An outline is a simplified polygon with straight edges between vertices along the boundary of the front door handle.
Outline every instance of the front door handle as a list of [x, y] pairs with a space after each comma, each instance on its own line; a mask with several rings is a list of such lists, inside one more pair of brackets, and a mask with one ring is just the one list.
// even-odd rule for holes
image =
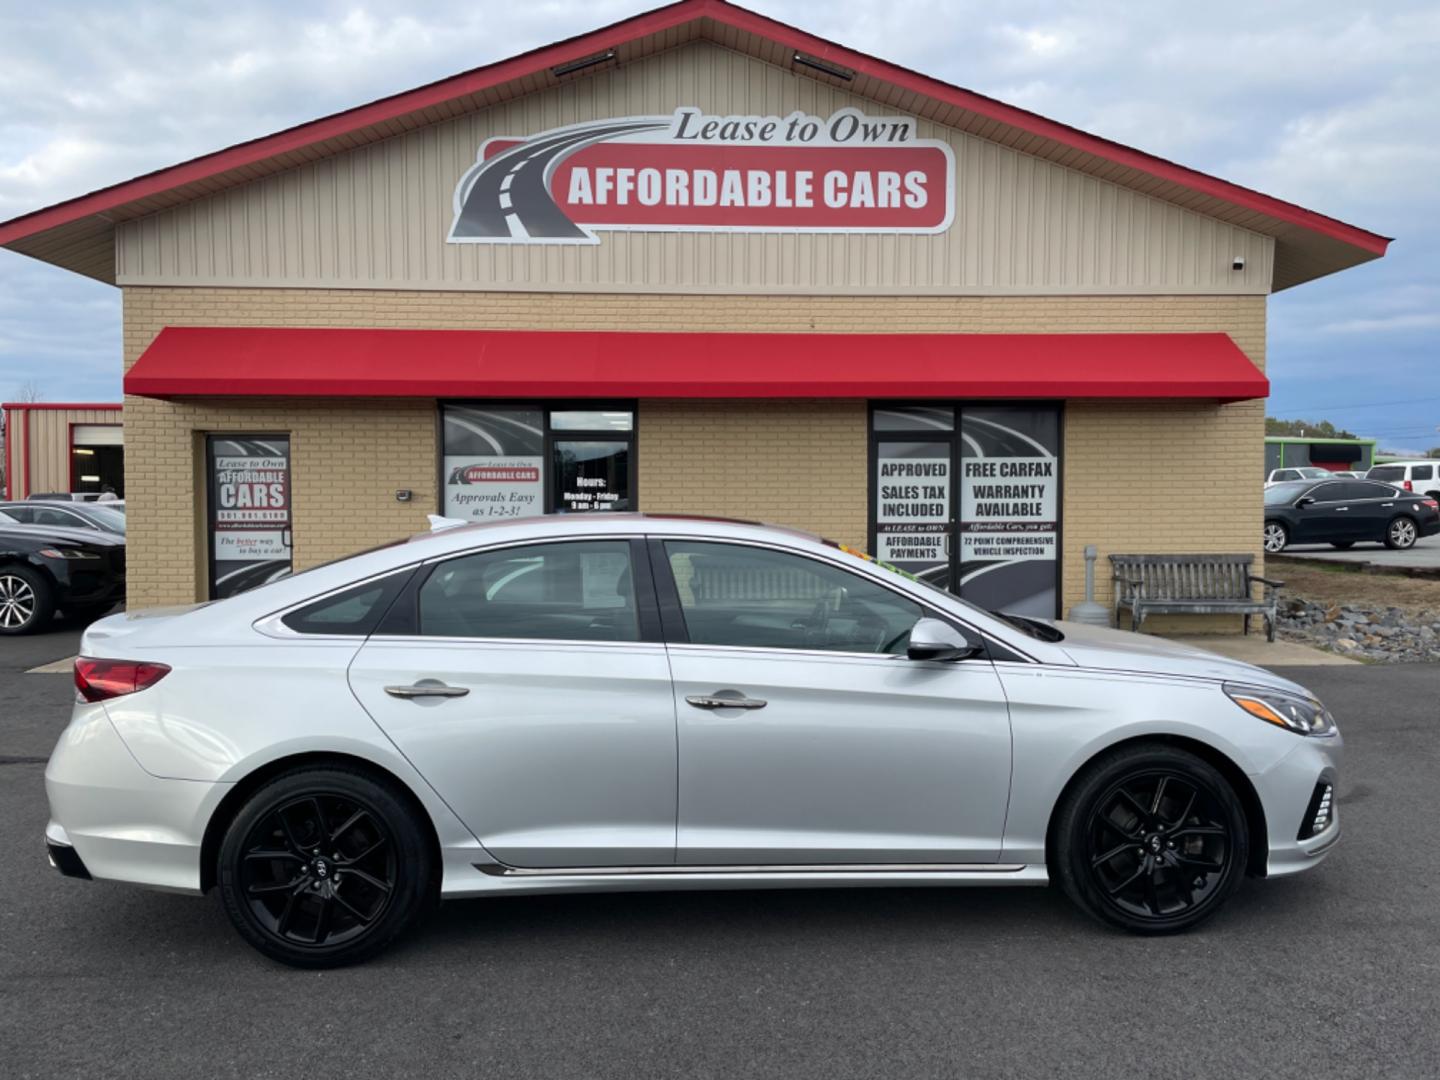
[[736, 690], [720, 690], [711, 695], [691, 695], [686, 697], [687, 703], [694, 707], [711, 710], [725, 708], [747, 709], [751, 710], [763, 708], [768, 704], [766, 700], [748, 698]]
[[467, 687], [449, 686], [437, 681], [423, 680], [415, 684], [406, 686], [399, 685], [385, 686], [385, 692], [391, 696], [402, 699], [441, 698], [456, 698], [465, 696], [470, 692]]

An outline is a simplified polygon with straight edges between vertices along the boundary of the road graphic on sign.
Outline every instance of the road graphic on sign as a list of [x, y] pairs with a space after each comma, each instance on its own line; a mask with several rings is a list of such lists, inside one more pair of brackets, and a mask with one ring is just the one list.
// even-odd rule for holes
[[582, 125], [565, 131], [525, 141], [473, 166], [456, 189], [456, 217], [449, 236], [450, 241], [521, 242], [538, 238], [554, 241], [597, 242], [593, 234], [575, 223], [557, 205], [550, 191], [550, 180], [556, 168], [565, 159], [584, 147], [624, 135], [666, 129], [671, 121], [662, 119]]

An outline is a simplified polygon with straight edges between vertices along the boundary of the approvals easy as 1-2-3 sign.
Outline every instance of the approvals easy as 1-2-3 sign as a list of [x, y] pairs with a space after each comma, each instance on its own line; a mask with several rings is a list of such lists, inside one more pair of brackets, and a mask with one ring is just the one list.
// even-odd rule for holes
[[597, 243], [599, 230], [934, 234], [949, 228], [954, 206], [953, 153], [947, 143], [919, 138], [913, 117], [871, 117], [847, 107], [825, 119], [799, 112], [784, 116], [707, 116], [695, 108], [680, 108], [670, 117], [630, 117], [576, 124], [525, 137], [489, 138], [456, 187], [450, 243]]

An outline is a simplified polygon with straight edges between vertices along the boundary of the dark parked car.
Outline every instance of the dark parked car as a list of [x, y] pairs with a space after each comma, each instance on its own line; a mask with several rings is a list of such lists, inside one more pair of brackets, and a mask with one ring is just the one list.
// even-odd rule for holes
[[40, 526], [0, 523], [0, 636], [30, 633], [46, 626], [58, 608], [71, 618], [86, 619], [97, 617], [125, 598], [125, 544], [123, 538], [107, 533]]
[[8, 523], [6, 519], [13, 519], [14, 523], [108, 532], [124, 536], [126, 529], [126, 518], [123, 512], [114, 508], [115, 503], [79, 502], [8, 501], [0, 503], [0, 523]]
[[1275, 554], [1291, 544], [1328, 543], [1343, 550], [1358, 542], [1381, 542], [1393, 549], [1410, 549], [1420, 537], [1440, 533], [1440, 503], [1431, 498], [1370, 480], [1344, 480], [1281, 482], [1264, 490], [1264, 550]]

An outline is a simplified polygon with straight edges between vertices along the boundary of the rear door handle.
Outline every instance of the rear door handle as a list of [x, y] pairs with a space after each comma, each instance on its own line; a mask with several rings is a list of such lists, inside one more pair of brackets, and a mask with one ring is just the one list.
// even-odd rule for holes
[[394, 685], [385, 687], [385, 692], [391, 696], [402, 699], [441, 698], [456, 698], [465, 696], [470, 692], [467, 687], [449, 686], [437, 681], [423, 680], [412, 685]]
[[696, 708], [711, 710], [726, 708], [745, 709], [751, 710], [763, 708], [767, 705], [767, 700], [748, 698], [736, 690], [720, 690], [711, 695], [691, 695], [686, 697], [687, 703]]

